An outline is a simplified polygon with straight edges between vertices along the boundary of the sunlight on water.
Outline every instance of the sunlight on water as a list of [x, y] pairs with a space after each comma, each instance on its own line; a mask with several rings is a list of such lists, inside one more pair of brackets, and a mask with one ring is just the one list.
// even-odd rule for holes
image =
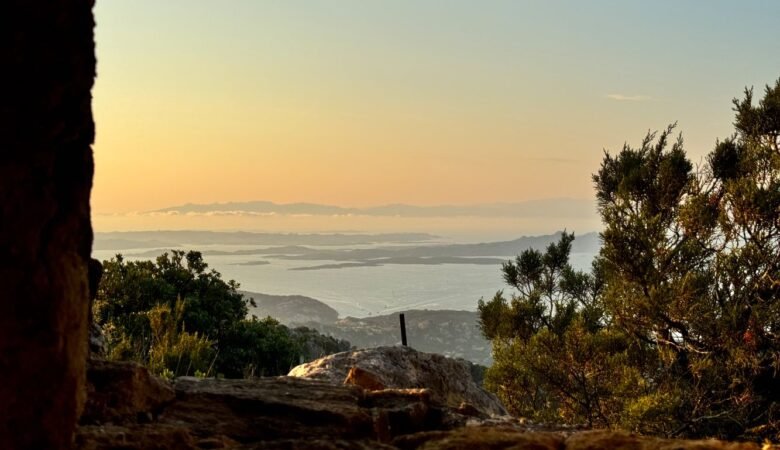
[[[253, 255], [209, 255], [207, 250], [238, 250], [259, 247], [219, 246], [201, 246], [197, 247], [205, 252], [205, 259], [211, 267], [221, 272], [224, 279], [233, 279], [240, 283], [242, 290], [278, 295], [304, 295], [320, 300], [337, 310], [341, 316], [361, 317], [388, 313], [408, 309], [440, 309], [475, 310], [479, 299], [492, 297], [497, 290], [510, 289], [503, 284], [499, 265], [453, 264], [431, 265], [401, 265], [391, 264], [373, 267], [361, 267], [299, 271], [289, 269], [338, 262], [325, 260], [293, 261]], [[593, 254], [573, 253], [571, 257], [574, 268], [588, 269]], [[94, 257], [103, 260], [113, 257], [116, 251], [101, 250], [94, 252]], [[265, 260], [271, 263], [264, 265], [240, 265], [247, 262]], [[150, 258], [125, 256], [129, 260]], [[131, 255], [137, 251], [129, 250], [121, 253]]]

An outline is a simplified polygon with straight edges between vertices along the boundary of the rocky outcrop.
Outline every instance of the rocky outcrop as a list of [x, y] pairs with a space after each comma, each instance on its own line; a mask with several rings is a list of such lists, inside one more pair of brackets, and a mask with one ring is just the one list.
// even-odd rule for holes
[[83, 390], [87, 352], [88, 281], [87, 273], [92, 241], [89, 198], [93, 172], [92, 144], [94, 135], [90, 93], [95, 73], [92, 0], [61, 0], [50, 2], [11, 0], [3, 3], [0, 19], [0, 97], [2, 101], [0, 108], [0, 284], [2, 288], [0, 303], [0, 449], [30, 448], [57, 449], [68, 446], [84, 399]]
[[175, 396], [172, 386], [167, 382], [151, 375], [146, 368], [130, 362], [111, 362], [102, 360], [92, 359], [88, 363], [87, 378], [87, 396], [88, 400], [81, 418], [82, 423], [100, 424], [104, 423], [136, 421], [142, 423], [151, 421], [162, 409], [166, 405], [174, 400]]
[[[92, 363], [89, 374], [89, 399], [76, 442], [76, 448], [217, 448], [253, 444], [261, 445], [253, 448], [299, 448], [298, 444], [290, 446], [289, 442], [315, 436], [323, 442], [343, 442], [344, 446], [335, 447], [331, 444], [308, 448], [376, 448], [400, 435], [432, 429], [444, 429], [443, 412], [424, 390], [389, 390], [368, 392], [358, 386], [336, 385], [327, 382], [290, 377], [261, 378], [248, 380], [224, 380], [183, 377], [171, 384], [150, 375], [147, 370], [134, 364], [99, 361]], [[270, 446], [275, 441], [279, 447]]]
[[[582, 450], [608, 449], [627, 450], [759, 450], [756, 444], [732, 444], [715, 441], [677, 441], [638, 436], [620, 432], [551, 429], [506, 417], [499, 419], [483, 419], [461, 416], [455, 411], [436, 403], [427, 389], [391, 389], [367, 390], [356, 384], [347, 385], [292, 377], [263, 378], [248, 380], [228, 380], [180, 378], [171, 384], [150, 375], [147, 370], [134, 364], [99, 361], [90, 365], [88, 410], [91, 414], [83, 418], [73, 448], [81, 450], [212, 449], [318, 449], [364, 450], [473, 449]], [[356, 380], [363, 375], [352, 374]]]
[[343, 384], [352, 370], [352, 379], [371, 379], [371, 383], [389, 388], [424, 388], [429, 391], [433, 402], [455, 409], [461, 407], [463, 403], [470, 405], [484, 415], [499, 416], [508, 414], [495, 395], [489, 393], [476, 383], [471, 372], [473, 364], [465, 360], [449, 358], [441, 355], [420, 352], [408, 347], [381, 347], [334, 354], [293, 368], [288, 376], [322, 380], [335, 384]]

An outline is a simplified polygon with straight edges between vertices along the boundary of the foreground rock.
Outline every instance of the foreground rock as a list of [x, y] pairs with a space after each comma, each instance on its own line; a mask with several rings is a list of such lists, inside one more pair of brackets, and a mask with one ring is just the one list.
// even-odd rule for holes
[[563, 450], [594, 450], [603, 449], [626, 450], [758, 450], [759, 446], [752, 443], [729, 443], [712, 440], [673, 440], [639, 436], [617, 431], [583, 431], [571, 434], [559, 432], [524, 431], [506, 427], [479, 427], [475, 428], [463, 428], [451, 431], [439, 432], [425, 432], [398, 438], [392, 443], [398, 448], [404, 450], [455, 450], [460, 449]]
[[89, 367], [87, 415], [83, 417], [73, 448], [88, 450], [120, 449], [124, 450], [161, 449], [319, 449], [323, 450], [410, 449], [476, 449], [579, 450], [602, 449], [635, 450], [688, 449], [759, 450], [756, 444], [732, 444], [715, 441], [673, 441], [613, 432], [558, 429], [551, 430], [505, 417], [500, 419], [480, 419], [461, 415], [455, 410], [437, 402], [429, 389], [389, 389], [367, 390], [359, 386], [293, 377], [264, 378], [249, 380], [227, 380], [180, 378], [171, 384], [152, 376], [142, 367], [127, 363], [93, 361]]
[[[76, 448], [95, 449], [117, 448], [130, 449], [161, 448], [232, 448], [240, 445], [256, 444], [265, 449], [275, 441], [283, 448], [301, 448], [298, 444], [290, 446], [288, 442], [315, 437], [325, 442], [342, 442], [350, 445], [332, 448], [377, 448], [380, 442], [386, 443], [403, 434], [447, 428], [443, 418], [453, 419], [440, 406], [433, 403], [428, 391], [395, 389], [369, 392], [360, 387], [291, 377], [262, 378], [247, 380], [223, 380], [182, 377], [171, 384], [152, 376], [142, 367], [128, 363], [97, 361], [90, 366], [88, 412], [83, 418], [76, 440]], [[324, 446], [304, 448], [331, 448]]]
[[87, 374], [87, 396], [88, 400], [81, 418], [82, 423], [100, 423], [123, 422], [131, 420], [143, 422], [152, 420], [166, 405], [174, 400], [175, 396], [173, 388], [165, 381], [151, 375], [147, 369], [136, 364], [128, 362], [113, 362], [95, 359], [90, 359], [88, 363]]
[[335, 384], [342, 384], [352, 372], [350, 379], [359, 378], [352, 383], [371, 390], [382, 388], [425, 388], [430, 392], [431, 398], [435, 403], [454, 409], [471, 406], [479, 413], [489, 416], [502, 416], [508, 413], [494, 395], [489, 393], [476, 383], [472, 374], [474, 365], [465, 360], [449, 358], [436, 354], [419, 352], [409, 347], [381, 347], [335, 354], [298, 366], [291, 370], [288, 376], [322, 380]]

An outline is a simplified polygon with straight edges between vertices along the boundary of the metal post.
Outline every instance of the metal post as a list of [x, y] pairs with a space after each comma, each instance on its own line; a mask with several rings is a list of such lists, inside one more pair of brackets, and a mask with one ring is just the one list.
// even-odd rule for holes
[[403, 313], [401, 313], [400, 316], [400, 322], [401, 334], [402, 344], [403, 346], [407, 346], [406, 326], [405, 325], [405, 317]]

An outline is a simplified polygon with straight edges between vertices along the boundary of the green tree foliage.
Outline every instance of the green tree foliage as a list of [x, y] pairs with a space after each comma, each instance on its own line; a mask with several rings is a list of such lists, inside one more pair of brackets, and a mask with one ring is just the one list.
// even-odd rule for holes
[[538, 420], [573, 423], [586, 423], [591, 426], [606, 427], [617, 424], [626, 399], [638, 395], [643, 386], [641, 375], [635, 366], [641, 366], [645, 355], [620, 331], [613, 327], [604, 312], [602, 301], [604, 284], [599, 259], [595, 262], [591, 274], [573, 270], [568, 261], [574, 235], [564, 232], [558, 242], [549, 245], [544, 253], [531, 248], [503, 266], [504, 280], [517, 292], [508, 299], [499, 291], [491, 301], [479, 301], [480, 326], [485, 336], [492, 341], [494, 362], [486, 374], [485, 385], [498, 395], [513, 413]]
[[234, 378], [285, 374], [294, 366], [298, 364], [301, 353], [301, 347], [291, 334], [287, 328], [274, 319], [269, 317], [262, 320], [253, 319], [238, 322], [225, 334], [220, 342], [220, 365], [221, 371], [227, 378]]
[[125, 261], [121, 255], [103, 263], [104, 272], [98, 289], [95, 306], [95, 317], [99, 324], [109, 327], [109, 348], [118, 339], [129, 339], [140, 353], [146, 353], [151, 343], [151, 329], [146, 313], [159, 303], [174, 309], [179, 298], [184, 301], [183, 321], [190, 332], [197, 332], [210, 339], [219, 339], [230, 325], [245, 318], [248, 312], [249, 301], [237, 292], [238, 285], [233, 281], [225, 282], [218, 271], [209, 270], [200, 252], [193, 251], [187, 252], [175, 250], [170, 253], [164, 253], [154, 261]]
[[352, 345], [348, 341], [321, 334], [316, 330], [306, 327], [297, 327], [290, 330], [291, 335], [297, 344], [301, 355], [304, 361], [310, 361], [332, 354], [352, 350]]
[[483, 333], [493, 341], [495, 364], [488, 373], [489, 384], [517, 412], [574, 422], [580, 421], [668, 435], [713, 436], [776, 436], [780, 429], [780, 297], [780, 80], [756, 103], [751, 89], [734, 102], [736, 134], [718, 143], [700, 168], [687, 159], [681, 138], [673, 139], [673, 125], [660, 134], [649, 133], [637, 148], [626, 145], [617, 155], [607, 154], [594, 178], [599, 210], [604, 224], [602, 250], [591, 274], [573, 273], [565, 262], [568, 234], [544, 253], [529, 250], [503, 267], [505, 279], [517, 293], [507, 302], [502, 295], [479, 305]]
[[103, 263], [104, 272], [94, 305], [94, 317], [106, 334], [109, 357], [115, 359], [134, 360], [150, 366], [155, 372], [172, 376], [199, 374], [232, 377], [274, 375], [286, 374], [291, 367], [303, 361], [312, 359], [313, 349], [329, 348], [349, 349], [349, 344], [312, 333], [304, 334], [291, 330], [272, 319], [247, 318], [249, 306], [254, 306], [253, 300], [244, 298], [237, 290], [239, 286], [235, 281], [224, 281], [219, 272], [209, 269], [200, 252], [174, 251], [160, 255], [155, 261], [127, 261], [120, 255]]

